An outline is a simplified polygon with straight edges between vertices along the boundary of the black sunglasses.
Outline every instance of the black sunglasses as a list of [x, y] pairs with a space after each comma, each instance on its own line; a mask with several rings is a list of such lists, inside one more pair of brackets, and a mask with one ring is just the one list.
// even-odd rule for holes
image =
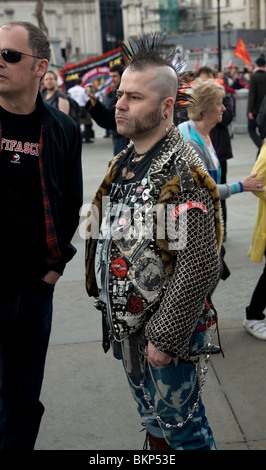
[[7, 49], [3, 50], [0, 51], [0, 52], [5, 62], [10, 63], [17, 63], [21, 61], [21, 56], [24, 55], [32, 57], [39, 59], [41, 59], [43, 58], [39, 57], [29, 54], [13, 50]]

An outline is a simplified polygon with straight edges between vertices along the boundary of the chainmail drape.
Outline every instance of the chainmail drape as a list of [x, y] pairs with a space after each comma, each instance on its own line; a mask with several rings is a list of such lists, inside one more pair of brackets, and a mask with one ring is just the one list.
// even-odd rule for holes
[[[203, 203], [206, 208], [206, 213], [198, 209], [186, 211], [187, 223], [180, 223], [178, 218], [173, 230], [178, 231], [179, 240], [186, 240], [185, 245], [176, 251], [176, 260], [174, 273], [168, 284], [159, 308], [153, 315], [146, 325], [145, 336], [159, 349], [184, 359], [189, 360], [188, 345], [192, 333], [204, 307], [207, 294], [218, 281], [219, 273], [219, 257], [213, 221], [214, 217], [213, 202], [206, 187], [197, 187], [193, 193], [178, 193], [173, 200], [173, 205], [180, 205], [193, 199]], [[171, 238], [171, 228], [168, 223], [167, 235], [170, 233], [169, 242]]]

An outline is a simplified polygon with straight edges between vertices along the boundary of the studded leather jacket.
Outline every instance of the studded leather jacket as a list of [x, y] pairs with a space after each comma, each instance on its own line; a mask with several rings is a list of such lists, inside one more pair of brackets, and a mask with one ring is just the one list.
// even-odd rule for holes
[[145, 327], [145, 338], [160, 350], [185, 360], [189, 359], [188, 345], [192, 334], [204, 308], [207, 295], [216, 285], [219, 275], [219, 252], [222, 236], [219, 197], [216, 185], [205, 169], [194, 151], [185, 141], [177, 129], [172, 129], [161, 145], [160, 151], [153, 155], [148, 169], [135, 183], [119, 184], [114, 182], [121, 166], [121, 160], [127, 158], [133, 147], [132, 143], [122, 152], [111, 161], [107, 174], [96, 194], [89, 214], [88, 235], [86, 250], [86, 282], [88, 294], [96, 297], [96, 303], [103, 313], [109, 337], [120, 340]]

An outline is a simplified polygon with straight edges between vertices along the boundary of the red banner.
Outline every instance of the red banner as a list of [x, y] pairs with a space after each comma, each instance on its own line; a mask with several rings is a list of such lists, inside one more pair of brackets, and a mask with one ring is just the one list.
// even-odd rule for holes
[[120, 63], [124, 64], [122, 52], [120, 48], [118, 48], [102, 55], [77, 64], [67, 64], [66, 67], [60, 70], [60, 75], [64, 83], [65, 92], [71, 87], [75, 85], [75, 81], [78, 77], [82, 79], [82, 85], [84, 86], [89, 83], [93, 83], [95, 87], [97, 96], [103, 94], [107, 86], [109, 86], [109, 71], [112, 66]]
[[234, 54], [236, 56], [242, 60], [248, 65], [251, 66], [252, 62], [245, 45], [242, 39], [240, 37], [239, 39], [235, 49]]

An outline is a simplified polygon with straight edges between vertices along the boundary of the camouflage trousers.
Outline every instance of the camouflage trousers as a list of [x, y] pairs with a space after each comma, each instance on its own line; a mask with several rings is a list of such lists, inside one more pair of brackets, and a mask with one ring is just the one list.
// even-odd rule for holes
[[128, 372], [129, 364], [123, 363], [126, 371], [131, 391], [138, 405], [138, 411], [145, 425], [147, 432], [157, 437], [165, 439], [170, 447], [175, 450], [217, 450], [212, 431], [209, 425], [205, 412], [205, 408], [201, 400], [199, 392], [200, 388], [197, 368], [201, 366], [190, 362], [172, 360], [169, 365], [161, 367], [153, 367], [149, 364], [142, 361], [141, 365], [143, 377], [142, 381], [142, 387], [136, 380], [132, 372]]

